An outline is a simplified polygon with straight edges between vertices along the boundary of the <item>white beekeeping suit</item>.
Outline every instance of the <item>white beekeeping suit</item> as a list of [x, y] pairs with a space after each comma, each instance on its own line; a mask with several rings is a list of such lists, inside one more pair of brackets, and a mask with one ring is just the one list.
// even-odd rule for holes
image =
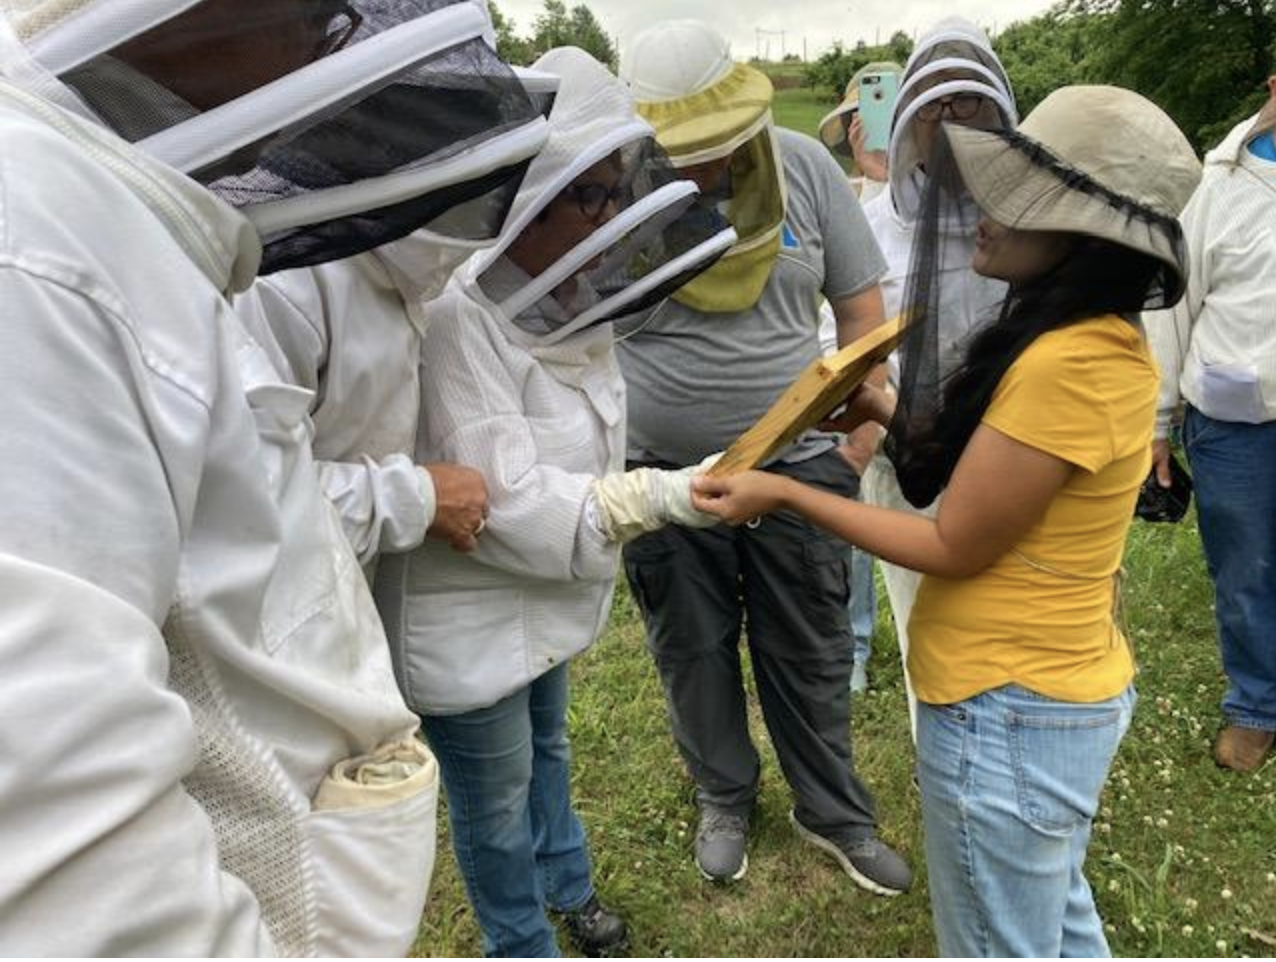
[[[677, 176], [621, 83], [579, 49], [564, 48], [547, 53], [534, 66], [563, 76], [563, 87], [553, 108], [550, 139], [531, 166], [497, 245], [472, 257], [453, 277], [442, 296], [426, 305], [417, 458], [471, 464], [483, 471], [491, 496], [491, 513], [475, 552], [463, 555], [429, 539], [411, 553], [382, 556], [377, 575], [377, 595], [408, 702], [421, 712], [448, 714], [492, 704], [592, 644], [607, 614], [620, 542], [666, 522], [712, 523], [688, 506], [689, 473], [624, 472], [624, 388], [615, 357], [610, 320], [661, 300], [730, 249], [737, 237], [724, 219], [700, 200], [695, 185]], [[620, 180], [598, 207], [615, 213], [532, 277], [511, 260], [510, 250], [579, 175], [611, 160]]]
[[[292, 382], [313, 392], [309, 413], [314, 427], [314, 450], [326, 493], [337, 507], [348, 538], [370, 575], [378, 553], [408, 550], [420, 544], [439, 512], [450, 510], [436, 499], [435, 473], [452, 465], [418, 465], [413, 459], [419, 406], [419, 367], [425, 303], [437, 296], [455, 268], [470, 256], [495, 242], [519, 181], [502, 179], [494, 189], [456, 208], [408, 236], [355, 257], [308, 268], [280, 272], [260, 280], [236, 302], [236, 310], [250, 330], [279, 349], [279, 364]], [[538, 113], [548, 115], [559, 81], [554, 75], [515, 67], [515, 72]], [[453, 536], [471, 502], [465, 499], [452, 508], [457, 517], [442, 517], [438, 537]], [[455, 497], [468, 497], [463, 474], [450, 482]]]
[[[491, 133], [437, 130], [414, 142], [422, 117], [452, 101], [459, 81], [510, 136], [528, 139], [502, 161], [512, 178], [543, 137], [535, 110], [519, 116], [520, 87], [480, 41], [488, 22], [474, 4], [400, 3], [388, 20], [384, 5], [264, 0], [260, 3], [0, 0], [0, 373], [9, 399], [2, 414], [7, 468], [0, 475], [0, 670], [4, 747], [0, 773], [0, 955], [384, 955], [405, 953], [415, 935], [434, 858], [435, 768], [397, 691], [371, 599], [333, 511], [317, 484], [306, 418], [309, 393], [288, 384], [231, 313], [228, 296], [247, 287], [264, 255], [274, 266], [316, 262], [407, 233], [481, 192], [470, 182], [502, 167], [456, 161], [480, 154]], [[356, 152], [373, 131], [386, 137], [380, 150]]]

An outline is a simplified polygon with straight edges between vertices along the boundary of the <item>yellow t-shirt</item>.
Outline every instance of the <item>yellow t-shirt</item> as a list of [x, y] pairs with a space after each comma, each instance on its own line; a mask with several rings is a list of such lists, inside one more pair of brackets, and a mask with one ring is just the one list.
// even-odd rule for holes
[[982, 422], [1016, 440], [1078, 466], [1037, 523], [1017, 546], [976, 577], [954, 580], [925, 576], [909, 621], [909, 673], [920, 701], [948, 705], [1012, 682], [1050, 698], [1090, 703], [1116, 696], [1128, 685], [1135, 672], [1130, 648], [1112, 616], [1114, 585], [1139, 488], [1150, 468], [1150, 449], [1159, 373], [1141, 332], [1119, 317], [1110, 315], [1081, 322], [1040, 336], [1003, 375]]

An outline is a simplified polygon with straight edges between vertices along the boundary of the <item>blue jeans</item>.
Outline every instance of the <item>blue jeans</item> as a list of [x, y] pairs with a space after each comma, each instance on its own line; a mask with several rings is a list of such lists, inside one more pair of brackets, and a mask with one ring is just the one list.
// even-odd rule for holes
[[1255, 425], [1214, 420], [1189, 406], [1182, 435], [1192, 471], [1202, 543], [1216, 595], [1216, 617], [1222, 663], [1229, 681], [1221, 709], [1231, 724], [1276, 732], [1276, 422]]
[[866, 666], [871, 654], [871, 646], [876, 617], [876, 597], [873, 573], [874, 556], [853, 545], [851, 554], [850, 577], [850, 596], [848, 607], [851, 631], [854, 639], [853, 653], [854, 664]]
[[454, 852], [481, 929], [485, 956], [548, 957], [559, 956], [555, 930], [545, 915], [546, 908], [563, 911], [581, 907], [593, 893], [590, 861], [583, 828], [570, 803], [570, 753], [567, 735], [568, 668], [566, 662], [491, 707], [460, 714], [422, 717], [424, 730], [440, 765], [447, 800]]
[[918, 763], [930, 894], [940, 957], [1106, 957], [1110, 953], [1083, 866], [1095, 811], [1113, 757], [1130, 721], [1135, 699], [1133, 687], [1111, 700], [1090, 704], [1053, 701], [1012, 684], [952, 705], [918, 704]]

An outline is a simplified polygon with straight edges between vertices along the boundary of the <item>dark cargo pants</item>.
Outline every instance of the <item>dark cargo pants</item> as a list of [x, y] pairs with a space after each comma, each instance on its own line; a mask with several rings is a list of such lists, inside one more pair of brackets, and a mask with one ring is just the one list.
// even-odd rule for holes
[[[631, 590], [645, 618], [648, 642], [663, 684], [673, 737], [696, 784], [698, 801], [741, 815], [751, 810], [757, 789], [760, 760], [749, 735], [739, 645], [740, 631], [745, 630], [763, 716], [803, 824], [816, 832], [873, 829], [875, 820], [872, 794], [855, 774], [851, 755], [849, 682], [853, 647], [847, 618], [849, 545], [792, 513], [778, 511], [754, 527], [691, 529], [671, 525], [632, 541], [623, 552]], [[770, 469], [845, 496], [854, 496], [859, 482], [839, 454], [832, 450], [805, 462], [773, 465]]]

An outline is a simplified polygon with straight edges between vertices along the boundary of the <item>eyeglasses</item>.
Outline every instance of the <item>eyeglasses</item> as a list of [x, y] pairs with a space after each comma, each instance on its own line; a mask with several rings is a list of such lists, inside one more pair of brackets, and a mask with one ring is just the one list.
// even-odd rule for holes
[[960, 93], [927, 102], [919, 107], [916, 115], [919, 120], [926, 122], [934, 122], [940, 120], [946, 112], [952, 119], [960, 121], [970, 120], [978, 114], [987, 100], [983, 95], [974, 93]]
[[597, 222], [609, 205], [623, 207], [628, 198], [628, 189], [622, 182], [610, 187], [600, 183], [571, 184], [563, 190], [561, 195], [575, 202], [582, 216], [588, 221]]
[[362, 25], [363, 16], [348, 3], [343, 3], [331, 14], [325, 17], [320, 27], [326, 32], [316, 47], [315, 58], [317, 60], [335, 53], [348, 45]]

